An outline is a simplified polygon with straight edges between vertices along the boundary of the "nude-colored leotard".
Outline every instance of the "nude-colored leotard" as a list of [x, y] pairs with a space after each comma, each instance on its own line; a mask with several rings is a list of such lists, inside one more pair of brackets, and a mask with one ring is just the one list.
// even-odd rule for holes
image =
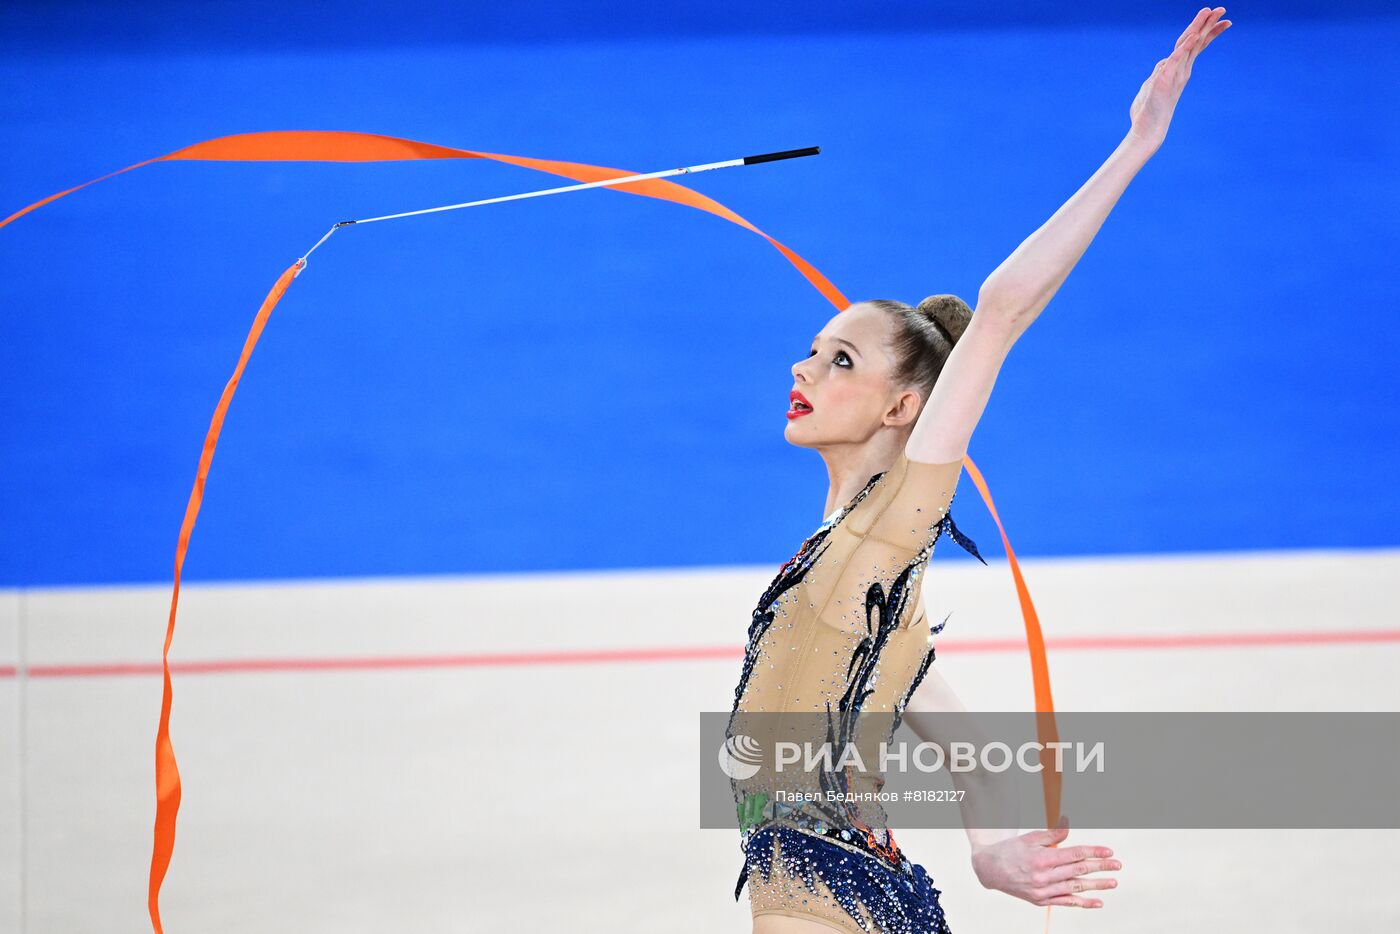
[[[873, 476], [862, 491], [819, 526], [769, 586], [754, 612], [743, 670], [735, 695], [734, 713], [804, 713], [803, 724], [870, 689], [859, 705], [860, 712], [900, 714], [932, 658], [932, 630], [925, 615], [920, 583], [934, 544], [942, 529], [961, 469], [961, 461], [933, 464], [910, 461], [902, 450], [889, 470]], [[872, 930], [860, 927], [819, 881], [817, 894], [783, 872], [783, 860], [775, 858], [769, 879], [754, 871], [747, 877], [753, 916], [773, 913], [809, 918], [852, 933]], [[766, 811], [749, 832], [769, 823], [811, 828], [812, 814]], [[761, 773], [749, 781], [734, 781], [736, 804], [773, 776]], [[867, 774], [864, 787], [878, 789], [884, 779]], [[851, 846], [852, 859], [875, 858]], [[861, 736], [859, 746], [882, 738]], [[887, 843], [883, 830], [875, 831], [880, 844]]]

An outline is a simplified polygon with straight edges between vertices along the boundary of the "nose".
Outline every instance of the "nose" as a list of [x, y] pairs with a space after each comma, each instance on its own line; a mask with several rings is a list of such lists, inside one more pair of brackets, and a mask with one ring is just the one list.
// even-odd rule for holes
[[804, 372], [803, 365], [807, 360], [811, 359], [810, 355], [809, 357], [805, 357], [793, 364], [791, 371], [794, 378], [800, 381], [805, 382], [809, 381]]

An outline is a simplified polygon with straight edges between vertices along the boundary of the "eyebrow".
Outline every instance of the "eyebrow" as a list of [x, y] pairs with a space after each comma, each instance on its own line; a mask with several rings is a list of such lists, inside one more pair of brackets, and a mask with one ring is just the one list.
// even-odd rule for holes
[[[844, 344], [853, 350], [857, 356], [861, 356], [860, 352], [856, 346], [850, 342], [842, 338], [836, 337], [835, 336], [827, 339], [834, 341]], [[815, 337], [812, 341], [815, 342]]]

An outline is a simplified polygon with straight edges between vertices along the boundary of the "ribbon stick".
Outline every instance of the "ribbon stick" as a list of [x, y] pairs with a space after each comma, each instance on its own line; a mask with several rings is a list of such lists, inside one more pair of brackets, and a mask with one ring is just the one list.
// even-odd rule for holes
[[304, 269], [309, 254], [321, 246], [338, 229], [343, 227], [444, 211], [460, 209], [608, 186], [619, 186], [630, 183], [668, 177], [680, 174], [690, 174], [722, 168], [762, 163], [819, 154], [819, 147], [809, 147], [804, 149], [777, 152], [731, 160], [596, 181], [474, 201], [337, 223], [300, 259], [299, 264]]
[[[815, 154], [817, 149], [789, 151], [640, 175], [594, 165], [467, 150], [383, 135], [340, 131], [274, 131], [218, 137], [124, 168], [35, 202], [0, 221], [0, 229], [38, 208], [95, 183], [155, 162], [181, 160], [220, 161], [310, 161], [363, 162], [429, 159], [486, 159], [572, 179], [581, 184], [335, 224], [315, 245], [281, 274], [259, 309], [233, 373], [218, 402], [206, 438], [177, 544], [173, 588], [163, 652], [163, 692], [155, 755], [157, 803], [147, 908], [156, 934], [162, 934], [158, 895], [172, 856], [181, 786], [169, 730], [172, 690], [168, 657], [173, 638], [182, 568], [224, 416], [252, 352], [272, 311], [293, 280], [306, 268], [308, 256], [342, 226], [598, 187], [669, 201], [711, 213], [765, 238], [840, 312], [851, 305], [839, 289], [805, 259], [722, 204], [664, 178], [675, 175]], [[1039, 622], [1016, 557], [980, 472], [970, 458], [963, 461], [997, 525], [1009, 559], [1025, 623], [1032, 666], [1037, 727], [1043, 742], [1056, 735], [1045, 648]], [[1058, 823], [1059, 775], [1050, 770], [1044, 775], [1047, 827]]]

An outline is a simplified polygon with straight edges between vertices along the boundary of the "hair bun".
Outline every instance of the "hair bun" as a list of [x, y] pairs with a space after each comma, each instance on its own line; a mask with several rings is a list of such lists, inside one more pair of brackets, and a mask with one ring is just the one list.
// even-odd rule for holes
[[964, 300], [953, 294], [940, 294], [927, 297], [920, 302], [916, 308], [919, 313], [928, 317], [943, 331], [950, 343], [955, 343], [961, 337], [972, 317], [973, 311]]

